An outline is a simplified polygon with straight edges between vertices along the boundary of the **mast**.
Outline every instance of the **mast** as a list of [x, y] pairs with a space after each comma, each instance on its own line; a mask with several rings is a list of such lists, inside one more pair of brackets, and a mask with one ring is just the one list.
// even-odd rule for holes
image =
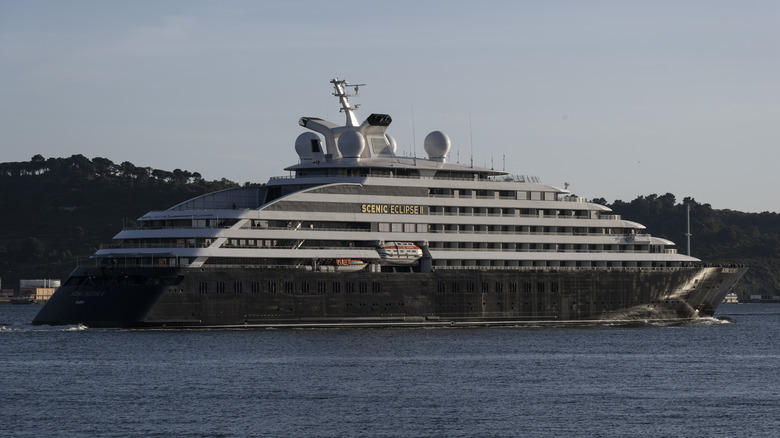
[[690, 221], [690, 204], [686, 204], [687, 210], [687, 226], [686, 230], [687, 246], [687, 255], [691, 257], [691, 242]]
[[335, 91], [333, 94], [338, 97], [342, 106], [341, 111], [346, 113], [346, 126], [351, 127], [358, 127], [359, 125], [357, 118], [354, 111], [358, 109], [360, 105], [358, 104], [353, 107], [350, 104], [348, 98], [359, 96], [359, 87], [366, 84], [356, 84], [352, 85], [354, 88], [354, 94], [350, 94], [345, 91], [345, 87], [350, 84], [345, 80], [340, 80], [336, 78], [330, 81], [334, 86]]

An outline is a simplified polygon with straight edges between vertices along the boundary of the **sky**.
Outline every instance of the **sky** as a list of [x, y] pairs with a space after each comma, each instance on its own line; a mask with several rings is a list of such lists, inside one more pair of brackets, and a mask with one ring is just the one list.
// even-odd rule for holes
[[755, 212], [780, 210], [780, 111], [780, 1], [762, 1], [444, 1], [174, 1], [0, 0], [0, 162], [26, 161], [38, 153], [47, 158], [79, 154], [160, 169], [199, 172], [205, 178], [261, 183], [299, 161], [293, 143], [304, 130], [297, 123], [301, 116], [321, 117], [343, 125], [344, 118], [329, 82], [333, 77], [367, 85], [361, 88], [359, 120], [373, 113], [391, 114], [393, 122], [387, 131], [398, 141], [398, 154], [424, 156], [423, 140], [430, 131], [441, 130], [452, 139], [449, 160], [502, 169], [512, 174], [538, 176], [543, 183], [568, 188], [580, 197], [629, 201], [641, 195], [673, 193], [680, 203], [686, 196], [716, 208]]

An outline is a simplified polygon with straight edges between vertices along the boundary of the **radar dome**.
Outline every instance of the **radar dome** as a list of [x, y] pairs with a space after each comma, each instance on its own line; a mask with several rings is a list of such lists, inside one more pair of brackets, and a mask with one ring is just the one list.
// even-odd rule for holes
[[319, 135], [309, 132], [301, 133], [296, 139], [295, 144], [295, 149], [301, 160], [312, 160], [314, 153], [320, 153], [322, 152]]
[[397, 150], [397, 143], [395, 139], [390, 135], [386, 133], [385, 132], [385, 136], [389, 145], [389, 149], [391, 150], [393, 155], [395, 155]]
[[346, 131], [339, 136], [338, 143], [338, 147], [343, 157], [348, 158], [358, 158], [365, 148], [365, 139], [362, 134], [356, 131]]
[[445, 161], [446, 156], [451, 147], [451, 142], [448, 136], [444, 133], [440, 131], [433, 131], [427, 135], [424, 141], [424, 149], [428, 155], [429, 159], [442, 162]]

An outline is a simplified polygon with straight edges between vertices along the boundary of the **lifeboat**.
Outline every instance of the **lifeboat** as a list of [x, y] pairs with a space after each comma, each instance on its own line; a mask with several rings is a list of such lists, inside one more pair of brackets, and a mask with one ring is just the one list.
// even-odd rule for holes
[[421, 258], [423, 254], [422, 250], [417, 246], [412, 243], [406, 242], [388, 242], [378, 246], [377, 251], [383, 264], [402, 265], [408, 265], [412, 264]]
[[364, 269], [367, 263], [362, 260], [350, 259], [334, 259], [327, 263], [330, 266], [334, 267], [335, 271], [344, 272], [356, 272]]

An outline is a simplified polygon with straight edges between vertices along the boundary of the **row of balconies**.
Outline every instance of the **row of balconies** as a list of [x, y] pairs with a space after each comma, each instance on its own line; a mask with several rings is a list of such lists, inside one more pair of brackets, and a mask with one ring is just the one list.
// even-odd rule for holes
[[593, 210], [567, 210], [545, 209], [530, 209], [486, 207], [429, 206], [428, 213], [435, 216], [476, 216], [499, 217], [522, 218], [572, 219], [591, 219], [620, 220], [622, 216], [611, 214], [601, 214], [597, 211]]
[[661, 252], [660, 247], [644, 245], [635, 245], [573, 244], [528, 243], [496, 243], [474, 242], [431, 242], [428, 247], [432, 250], [459, 251], [487, 251], [510, 252], [556, 252], [579, 253], [640, 253]]
[[534, 200], [555, 201], [559, 199], [556, 192], [523, 191], [483, 189], [463, 189], [441, 188], [428, 188], [428, 197], [440, 198], [477, 199], [527, 200]]
[[[660, 252], [671, 254], [676, 253], [676, 249], [667, 249], [645, 245], [574, 244], [526, 243], [464, 242], [430, 242], [429, 248], [435, 250], [458, 251], [513, 252], [535, 252], [600, 253], [637, 253]], [[351, 249], [374, 250], [374, 246], [349, 246], [342, 242], [333, 242], [333, 245], [318, 245], [311, 247], [304, 245], [289, 244], [289, 241], [269, 241], [232, 239], [225, 242], [221, 247], [233, 249], [237, 248], [256, 249], [266, 248], [283, 249]], [[187, 241], [183, 242], [166, 243], [152, 242], [127, 242], [101, 245], [99, 249], [119, 249], [142, 248], [156, 249], [169, 248], [207, 248], [211, 243]]]
[[433, 260], [433, 269], [483, 269], [487, 268], [494, 269], [546, 269], [569, 270], [592, 269], [627, 270], [638, 269], [670, 269], [693, 268], [680, 262], [636, 261], [569, 261], [547, 260]]

